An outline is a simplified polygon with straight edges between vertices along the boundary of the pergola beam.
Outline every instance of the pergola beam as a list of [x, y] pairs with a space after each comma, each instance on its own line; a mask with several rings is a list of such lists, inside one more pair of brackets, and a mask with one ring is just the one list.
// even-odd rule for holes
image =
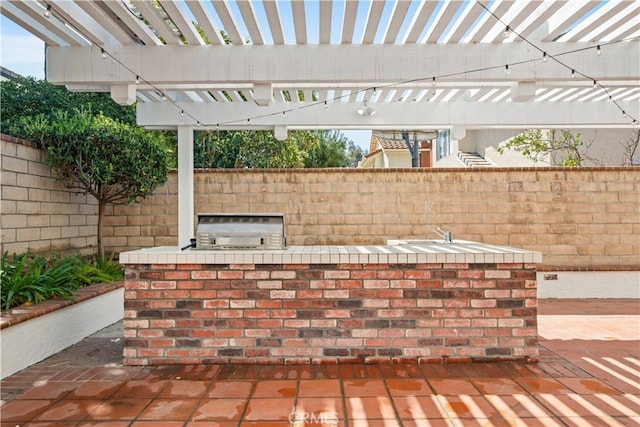
[[[301, 102], [294, 104], [275, 103], [268, 107], [261, 107], [253, 103], [230, 102], [226, 103], [178, 103], [178, 106], [168, 103], [139, 103], [137, 107], [137, 123], [145, 127], [170, 129], [186, 125], [195, 125], [194, 117], [202, 124], [201, 129], [214, 128], [227, 129], [271, 129], [275, 126], [286, 126], [290, 129], [358, 129], [426, 129], [443, 128], [460, 125], [470, 129], [501, 128], [562, 127], [630, 127], [629, 120], [609, 102], [603, 100], [599, 102], [482, 102], [472, 101], [373, 103], [368, 104], [376, 110], [376, 114], [371, 116], [359, 116], [356, 110], [362, 104], [354, 103], [333, 102], [326, 109], [323, 102]], [[640, 116], [640, 107], [636, 101], [620, 102], [627, 113], [635, 117]], [[189, 115], [180, 116], [181, 108]], [[281, 115], [283, 110], [287, 110], [286, 116]]]
[[[430, 81], [433, 75], [441, 81], [454, 82], [524, 81], [528, 80], [543, 81], [568, 80], [571, 71], [551, 60], [543, 64], [541, 53], [513, 43], [503, 44], [355, 45], [245, 46], [241, 49], [229, 49], [224, 46], [123, 46], [110, 48], [108, 53], [134, 72], [121, 67], [105, 67], [104, 60], [95, 48], [75, 46], [51, 47], [47, 50], [48, 80], [53, 83], [76, 84], [94, 84], [133, 83], [136, 74], [157, 85], [177, 83], [183, 85], [206, 83], [323, 83], [376, 82], [380, 85], [413, 80]], [[640, 49], [638, 40], [602, 46], [602, 56], [597, 56], [593, 43], [573, 43], [564, 45], [563, 50], [574, 50], [570, 57], [559, 57], [578, 70], [585, 70], [591, 78], [598, 80], [637, 80], [640, 67], [636, 56], [627, 53]], [[551, 56], [563, 54], [556, 43], [542, 43], [540, 47]], [[510, 63], [510, 74], [506, 75], [503, 68]]]

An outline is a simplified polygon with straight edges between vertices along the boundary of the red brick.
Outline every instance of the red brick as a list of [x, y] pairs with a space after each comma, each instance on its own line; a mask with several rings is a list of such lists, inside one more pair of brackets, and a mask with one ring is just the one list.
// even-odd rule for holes
[[371, 270], [363, 270], [361, 271], [352, 271], [351, 274], [351, 278], [354, 279], [375, 279], [376, 277], [376, 272]]
[[241, 310], [226, 310], [220, 309], [222, 310], [218, 310], [218, 316], [216, 317], [223, 318], [242, 318], [243, 316], [243, 311]]
[[296, 279], [296, 271], [279, 271], [275, 270], [277, 271], [271, 271], [270, 278], [273, 279]]
[[321, 290], [298, 290], [297, 293], [297, 298], [305, 299], [309, 298], [310, 299], [321, 298], [322, 296], [323, 291]]
[[259, 280], [260, 279], [267, 279], [271, 276], [269, 271], [245, 271], [245, 279]]
[[335, 280], [310, 280], [310, 288], [313, 289], [334, 289], [336, 288], [336, 284]]
[[280, 308], [284, 307], [282, 301], [274, 300], [260, 300], [256, 301], [256, 307], [259, 308], [269, 308], [271, 309], [276, 308]]
[[350, 277], [350, 271], [348, 270], [326, 270], [328, 271], [324, 271], [323, 277], [326, 279], [349, 279]]
[[407, 279], [427, 279], [431, 277], [431, 272], [427, 270], [404, 270], [403, 273], [403, 277]]
[[471, 288], [485, 288], [483, 289], [490, 288], [495, 288], [496, 286], [496, 281], [494, 280], [470, 280]]
[[125, 280], [125, 289], [129, 290], [132, 289], [149, 289], [150, 283], [149, 281], [131, 281], [127, 280], [126, 282]]
[[229, 301], [227, 300], [220, 300], [216, 299], [214, 300], [204, 300], [203, 303], [203, 308], [228, 308], [229, 306]]
[[243, 294], [242, 290], [221, 290], [217, 291], [217, 298], [233, 298], [238, 299], [243, 298]]
[[417, 280], [416, 283], [417, 288], [426, 289], [439, 289], [443, 287], [443, 285], [442, 280], [436, 279], [432, 279], [434, 280]]
[[380, 289], [389, 288], [390, 284], [388, 280], [363, 280], [363, 285], [365, 289]]
[[244, 272], [242, 271], [228, 270], [230, 271], [221, 270], [223, 271], [218, 271], [217, 274], [219, 279], [240, 279], [244, 278]]
[[177, 288], [180, 289], [202, 289], [204, 286], [204, 282], [200, 281], [188, 280], [184, 280], [186, 281], [178, 281], [177, 284]]
[[270, 310], [262, 309], [245, 309], [244, 312], [244, 316], [247, 318], [268, 318], [269, 316]]
[[162, 309], [162, 308], [166, 309], [175, 308], [176, 303], [175, 300], [152, 300], [150, 301], [149, 302], [149, 308]]
[[174, 346], [175, 342], [175, 340], [171, 339], [149, 339], [148, 342], [150, 347], [170, 347]]
[[258, 280], [257, 283], [257, 288], [260, 289], [282, 289], [284, 283], [280, 280]]
[[472, 299], [470, 302], [471, 307], [478, 308], [491, 308], [496, 307], [496, 300], [494, 299]]
[[[196, 280], [201, 279], [216, 279], [217, 277], [217, 272], [215, 271], [205, 271], [199, 270], [201, 271], [192, 271], [191, 274], [191, 278]], [[181, 273], [179, 270], [178, 272], [174, 272], [177, 273]]]
[[219, 329], [217, 333], [218, 337], [221, 338], [236, 338], [244, 336], [244, 331], [240, 329]]
[[416, 280], [403, 279], [401, 280], [391, 280], [390, 284], [391, 288], [406, 289], [411, 289], [416, 288]]
[[176, 321], [172, 319], [157, 319], [155, 320], [151, 320], [150, 319], [149, 324], [151, 328], [171, 328], [175, 327], [176, 323]]
[[323, 298], [336, 299], [344, 299], [349, 298], [350, 295], [348, 290], [324, 290], [323, 293]]
[[[395, 308], [408, 307], [415, 307], [417, 306], [416, 301], [415, 299], [392, 299], [391, 302], [391, 307]], [[383, 300], [381, 301], [385, 301], [387, 300]]]
[[446, 288], [467, 288], [471, 285], [470, 284], [468, 280], [460, 280], [447, 279], [443, 280], [443, 287]]
[[161, 348], [140, 348], [137, 350], [138, 356], [139, 357], [162, 357], [164, 354], [164, 350]]
[[335, 281], [337, 289], [358, 289], [362, 287], [362, 283], [361, 280], [341, 280], [339, 279]]
[[457, 273], [459, 278], [470, 279], [483, 279], [484, 277], [484, 271], [482, 270], [461, 270]]

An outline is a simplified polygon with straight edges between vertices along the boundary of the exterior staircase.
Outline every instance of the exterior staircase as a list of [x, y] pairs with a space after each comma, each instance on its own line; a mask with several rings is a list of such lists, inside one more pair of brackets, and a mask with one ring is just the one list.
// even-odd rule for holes
[[457, 155], [458, 159], [467, 167], [471, 168], [484, 167], [494, 167], [494, 165], [490, 162], [480, 155], [476, 153], [458, 151]]

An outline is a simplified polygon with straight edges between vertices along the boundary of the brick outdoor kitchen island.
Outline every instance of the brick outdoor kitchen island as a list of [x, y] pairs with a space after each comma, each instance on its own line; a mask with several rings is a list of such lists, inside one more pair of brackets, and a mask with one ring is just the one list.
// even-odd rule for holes
[[536, 361], [538, 357], [537, 324], [536, 265], [543, 258], [538, 252], [464, 241], [449, 243], [426, 241], [390, 241], [388, 245], [346, 246], [290, 246], [283, 250], [183, 251], [174, 247], [161, 247], [121, 253], [120, 261], [126, 268], [124, 320], [124, 363], [129, 365], [241, 363], [371, 363], [413, 361], [432, 363], [517, 360]]

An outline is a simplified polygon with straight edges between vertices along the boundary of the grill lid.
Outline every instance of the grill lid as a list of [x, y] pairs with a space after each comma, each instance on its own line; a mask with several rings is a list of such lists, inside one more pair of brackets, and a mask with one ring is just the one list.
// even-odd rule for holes
[[284, 218], [283, 214], [262, 213], [258, 214], [243, 214], [198, 214], [198, 224], [196, 234], [196, 249], [283, 249], [286, 245], [284, 230]]

